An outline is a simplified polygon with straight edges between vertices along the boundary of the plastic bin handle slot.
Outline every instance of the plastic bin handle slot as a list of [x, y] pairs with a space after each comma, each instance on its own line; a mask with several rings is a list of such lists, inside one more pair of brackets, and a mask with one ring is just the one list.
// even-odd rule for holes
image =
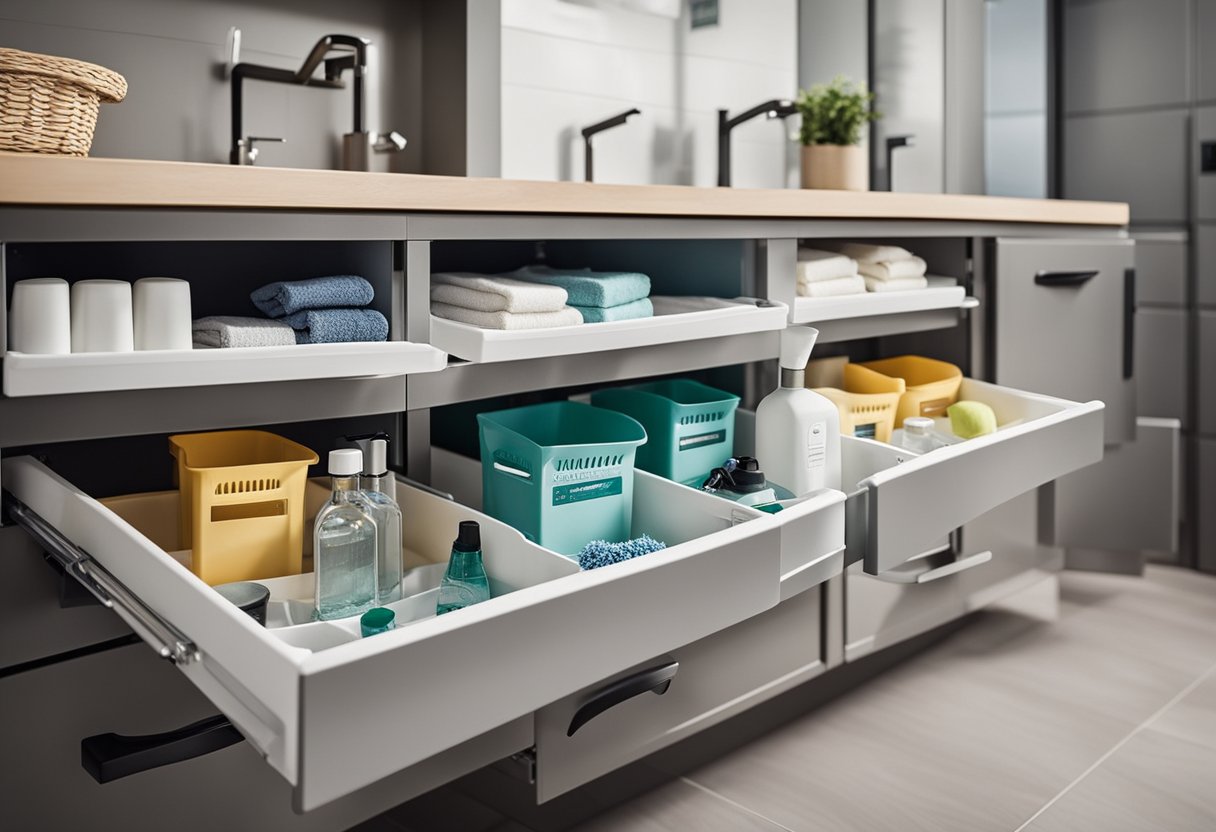
[[666, 693], [679, 668], [679, 662], [666, 656], [664, 663], [643, 670], [608, 685], [598, 691], [579, 707], [569, 725], [567, 736], [571, 737], [581, 728], [596, 717], [615, 706], [646, 692], [651, 691], [658, 695]]
[[494, 469], [523, 479], [529, 480], [533, 477], [529, 472], [508, 466], [502, 463], [495, 461], [493, 464]]
[[98, 783], [102, 784], [145, 771], [188, 760], [228, 747], [245, 739], [225, 716], [218, 714], [177, 729], [157, 734], [130, 736], [108, 733], [87, 737], [81, 741], [81, 765]]

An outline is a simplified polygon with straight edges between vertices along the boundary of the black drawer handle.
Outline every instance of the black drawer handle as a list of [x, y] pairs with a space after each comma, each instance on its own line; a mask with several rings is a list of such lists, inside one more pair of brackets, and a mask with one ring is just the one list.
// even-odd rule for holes
[[102, 784], [145, 771], [188, 760], [222, 749], [241, 741], [243, 737], [224, 715], [216, 715], [184, 727], [163, 733], [135, 736], [126, 736], [108, 733], [87, 737], [81, 741], [81, 765], [97, 782]]
[[1123, 379], [1131, 379], [1134, 374], [1134, 353], [1136, 294], [1136, 272], [1134, 268], [1127, 268], [1125, 272], [1123, 306], [1123, 354], [1122, 375]]
[[598, 691], [576, 711], [569, 726], [567, 736], [571, 737], [582, 727], [599, 715], [617, 705], [648, 691], [652, 691], [659, 695], [665, 694], [679, 668], [679, 663], [673, 659], [663, 664], [648, 668], [611, 684]]
[[1050, 287], [1070, 287], [1083, 285], [1099, 274], [1098, 270], [1083, 270], [1079, 271], [1040, 271], [1035, 276], [1035, 284]]

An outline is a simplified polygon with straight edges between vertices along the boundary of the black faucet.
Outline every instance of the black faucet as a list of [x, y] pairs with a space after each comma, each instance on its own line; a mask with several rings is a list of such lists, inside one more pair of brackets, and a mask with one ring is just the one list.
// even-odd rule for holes
[[760, 115], [765, 115], [769, 118], [777, 118], [784, 119], [797, 112], [797, 107], [793, 101], [786, 99], [773, 99], [758, 105], [732, 118], [726, 109], [718, 109], [718, 186], [727, 186], [731, 185], [731, 132], [733, 128]]
[[600, 132], [625, 123], [633, 115], [640, 114], [640, 110], [635, 107], [629, 110], [597, 123], [583, 128], [581, 132], [585, 146], [584, 169], [586, 182], [593, 182], [593, 153], [591, 137]]
[[[341, 168], [347, 170], [368, 170], [371, 151], [399, 150], [405, 147], [405, 139], [395, 132], [373, 138], [365, 129], [365, 85], [369, 40], [351, 35], [331, 34], [323, 37], [316, 43], [298, 71], [239, 62], [231, 69], [231, 138], [230, 163], [238, 165], [252, 164], [258, 155], [253, 142], [268, 140], [243, 136], [242, 109], [243, 80], [250, 79], [330, 89], [345, 89], [342, 73], [349, 70], [353, 76], [353, 105], [352, 132], [344, 135]], [[315, 71], [324, 61], [324, 77], [313, 77]]]

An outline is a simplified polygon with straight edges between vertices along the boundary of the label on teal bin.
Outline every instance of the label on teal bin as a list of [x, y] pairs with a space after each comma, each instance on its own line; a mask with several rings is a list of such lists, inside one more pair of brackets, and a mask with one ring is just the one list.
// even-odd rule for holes
[[679, 451], [693, 450], [724, 442], [726, 438], [726, 432], [722, 430], [708, 433], [679, 438]]
[[618, 477], [608, 479], [558, 486], [553, 487], [553, 505], [558, 506], [603, 497], [621, 495], [623, 487], [623, 479]]

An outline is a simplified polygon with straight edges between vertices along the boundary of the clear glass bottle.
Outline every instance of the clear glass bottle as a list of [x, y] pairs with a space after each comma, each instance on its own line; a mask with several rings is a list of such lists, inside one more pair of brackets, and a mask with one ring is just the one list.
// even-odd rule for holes
[[331, 498], [318, 513], [314, 526], [315, 605], [317, 617], [324, 620], [344, 618], [362, 613], [376, 605], [377, 589], [377, 531], [370, 507], [358, 487], [358, 477], [362, 468], [362, 452], [356, 449], [338, 449], [330, 452], [328, 460], [333, 489]]
[[940, 447], [945, 446], [943, 442], [934, 435], [934, 422], [931, 418], [923, 417], [908, 417], [904, 420], [900, 441], [896, 443], [910, 451], [920, 454], [926, 453]]
[[483, 566], [479, 524], [475, 521], [460, 521], [457, 539], [453, 543], [449, 564], [439, 588], [437, 611], [439, 615], [487, 600], [491, 597], [488, 578]]
[[377, 542], [378, 604], [382, 606], [401, 598], [401, 584], [403, 572], [402, 529], [402, 513], [393, 496], [395, 482], [387, 468], [387, 437], [374, 436], [357, 440], [364, 448], [364, 464], [360, 482], [360, 487], [371, 506], [378, 533]]

